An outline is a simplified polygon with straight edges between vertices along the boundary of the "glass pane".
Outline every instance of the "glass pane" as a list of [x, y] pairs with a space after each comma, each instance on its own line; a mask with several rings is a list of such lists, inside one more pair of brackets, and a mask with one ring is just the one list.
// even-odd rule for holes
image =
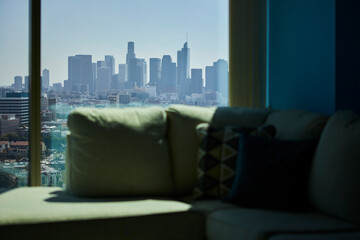
[[128, 107], [158, 105], [166, 107], [170, 104], [183, 104], [203, 106], [223, 106], [228, 104], [228, 0], [178, 0], [174, 1], [164, 0], [129, 0], [125, 1], [109, 0], [103, 1], [73, 0], [46, 0], [42, 6], [42, 66], [43, 70], [42, 83], [42, 111], [43, 141], [46, 147], [42, 160], [42, 184], [50, 186], [62, 186], [64, 178], [65, 138], [67, 131], [67, 116], [74, 108], [87, 106], [100, 108], [107, 107]]
[[12, 188], [16, 187], [27, 186], [28, 178], [28, 167], [29, 161], [28, 152], [29, 148], [28, 135], [29, 113], [28, 76], [28, 43], [29, 39], [28, 30], [29, 24], [28, 5], [28, 1], [20, 0], [4, 0], [0, 2], [0, 103], [0, 188]]

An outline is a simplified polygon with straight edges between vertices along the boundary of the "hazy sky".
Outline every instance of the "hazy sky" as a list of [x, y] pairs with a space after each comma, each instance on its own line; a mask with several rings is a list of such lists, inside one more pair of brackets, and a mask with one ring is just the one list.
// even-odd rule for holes
[[[104, 59], [104, 55], [113, 55], [116, 61], [115, 73], [119, 72], [117, 64], [125, 62], [128, 41], [134, 41], [136, 57], [145, 59], [148, 65], [147, 69], [149, 72], [149, 58], [154, 57], [162, 58], [163, 55], [170, 55], [175, 63], [177, 50], [181, 49], [186, 39], [187, 32], [190, 51], [190, 68], [204, 68], [220, 58], [228, 60], [228, 0], [96, 0], [42, 0], [42, 68], [50, 69], [50, 83], [61, 82], [67, 78], [67, 57], [78, 54], [91, 54], [93, 62]], [[18, 75], [23, 76], [28, 74], [28, 0], [0, 0], [0, 85], [8, 85], [13, 83], [14, 76]]]

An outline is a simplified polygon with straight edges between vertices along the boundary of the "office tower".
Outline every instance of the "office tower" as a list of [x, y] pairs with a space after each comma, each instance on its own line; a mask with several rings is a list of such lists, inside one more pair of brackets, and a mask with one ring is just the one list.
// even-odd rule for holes
[[69, 56], [68, 59], [68, 80], [72, 90], [77, 89], [78, 91], [84, 88], [82, 85], [87, 85], [89, 90], [93, 91], [94, 86], [93, 85], [92, 56], [90, 55], [77, 55], [73, 56]]
[[218, 87], [218, 91], [224, 96], [222, 97], [228, 97], [228, 62], [222, 59], [217, 60], [219, 61], [214, 62], [215, 75], [216, 81]]
[[119, 90], [119, 74], [114, 74], [112, 75], [111, 84], [111, 90]]
[[106, 64], [106, 62], [104, 61], [97, 61], [96, 65], [97, 63], [97, 68], [103, 67], [107, 67]]
[[128, 80], [128, 65], [126, 64], [120, 64], [118, 65], [119, 71], [119, 82], [122, 83], [127, 82]]
[[176, 63], [173, 63], [170, 55], [164, 55], [162, 59], [161, 74], [161, 92], [166, 93], [175, 93], [176, 91]]
[[4, 98], [0, 98], [0, 114], [15, 114], [15, 117], [19, 119], [21, 125], [22, 124], [28, 124], [29, 122], [29, 95], [28, 93], [18, 92], [9, 92], [11, 93], [6, 93], [6, 97]]
[[14, 79], [14, 88], [17, 90], [22, 90], [22, 77], [20, 76], [15, 76]]
[[15, 117], [15, 114], [0, 114], [0, 136], [6, 135], [11, 133], [14, 134], [18, 134], [19, 120], [19, 119]]
[[97, 90], [104, 91], [110, 90], [111, 84], [111, 80], [112, 76], [111, 73], [111, 69], [107, 67], [102, 67], [98, 68], [97, 86]]
[[60, 83], [54, 83], [53, 86], [53, 90], [56, 92], [60, 92], [62, 89], [62, 84]]
[[119, 73], [118, 73], [119, 90], [121, 90], [125, 89], [126, 83], [128, 80], [128, 65], [126, 64], [119, 64]]
[[128, 42], [128, 46], [126, 58], [126, 64], [130, 65], [128, 64], [130, 64], [130, 59], [137, 57], [135, 55], [134, 46], [134, 42]]
[[42, 89], [47, 90], [49, 87], [49, 71], [48, 69], [44, 69], [42, 72]]
[[29, 76], [25, 76], [24, 79], [25, 84], [24, 82], [25, 87], [24, 85], [24, 87], [25, 91], [29, 91]]
[[110, 68], [111, 70], [111, 74], [114, 75], [115, 73], [115, 61], [114, 57], [110, 55], [106, 55], [105, 58], [105, 62], [106, 66]]
[[93, 88], [93, 92], [96, 88], [96, 84], [97, 74], [97, 63], [92, 63], [92, 80], [93, 84], [92, 82]]
[[139, 87], [144, 86], [147, 82], [147, 78], [146, 80], [147, 75], [146, 68], [146, 62], [144, 59], [132, 58], [131, 57], [130, 62], [128, 68], [128, 76], [129, 82], [128, 80], [127, 88], [134, 88], [135, 86]]
[[183, 47], [181, 50], [177, 51], [177, 65], [178, 63], [177, 70], [177, 84], [181, 85], [184, 80], [188, 78], [190, 78], [190, 48], [188, 48], [188, 44], [189, 43], [185, 42]]
[[153, 86], [157, 86], [157, 90], [158, 92], [159, 88], [158, 84], [160, 83], [161, 75], [161, 59], [159, 58], [150, 58], [150, 76], [149, 85]]
[[191, 93], [196, 93], [201, 94], [202, 92], [203, 83], [202, 74], [202, 69], [191, 69], [191, 85], [190, 89]]
[[216, 79], [215, 71], [215, 67], [213, 66], [206, 66], [205, 69], [205, 84], [206, 90], [211, 91], [218, 91], [218, 85]]

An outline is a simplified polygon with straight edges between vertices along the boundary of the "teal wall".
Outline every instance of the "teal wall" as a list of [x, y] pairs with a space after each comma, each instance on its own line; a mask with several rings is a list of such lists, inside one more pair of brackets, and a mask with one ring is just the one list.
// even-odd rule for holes
[[335, 0], [269, 0], [268, 45], [268, 105], [277, 109], [297, 108], [327, 114], [332, 114], [336, 109], [336, 69], [335, 15]]

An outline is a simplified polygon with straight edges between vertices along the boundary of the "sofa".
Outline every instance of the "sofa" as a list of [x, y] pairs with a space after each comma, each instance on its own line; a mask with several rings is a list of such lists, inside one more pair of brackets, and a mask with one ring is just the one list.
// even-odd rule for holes
[[[339, 111], [331, 117], [296, 109], [282, 110], [215, 107], [209, 108], [190, 106], [174, 105], [165, 109], [158, 107], [114, 109], [104, 109], [80, 108], [69, 114], [68, 125], [70, 132], [67, 137], [66, 182], [64, 189], [53, 187], [31, 187], [3, 190], [0, 196], [0, 239], [177, 239], [302, 240], [351, 240], [360, 239], [360, 117], [352, 111]], [[300, 211], [286, 211], [267, 208], [256, 208], [227, 203], [219, 199], [193, 200], [193, 193], [197, 178], [196, 174], [198, 154], [200, 143], [196, 128], [202, 122], [214, 127], [235, 126], [257, 127], [263, 125], [273, 125], [276, 129], [275, 138], [297, 141], [308, 139], [319, 139], [311, 164], [305, 198], [310, 208]]]

